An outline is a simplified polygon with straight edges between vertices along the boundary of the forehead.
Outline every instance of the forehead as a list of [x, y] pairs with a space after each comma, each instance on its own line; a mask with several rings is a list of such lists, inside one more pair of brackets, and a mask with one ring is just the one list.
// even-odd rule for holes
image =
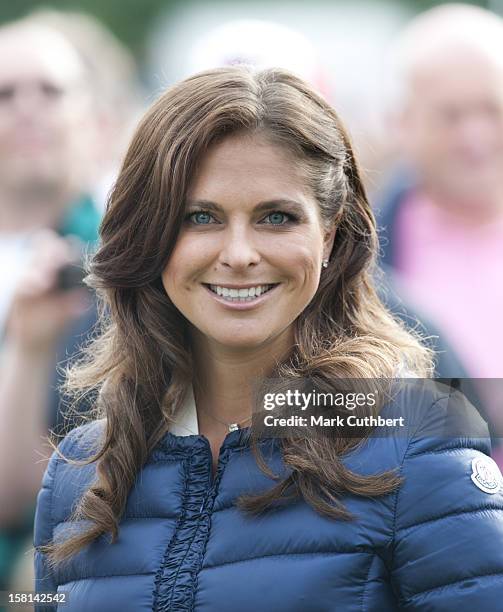
[[503, 101], [503, 63], [490, 58], [482, 53], [467, 47], [460, 46], [445, 49], [443, 53], [417, 64], [411, 72], [409, 80], [411, 87], [411, 98], [414, 104], [419, 105], [423, 103], [449, 101], [459, 104], [467, 104], [482, 99], [499, 100]]
[[67, 40], [58, 32], [45, 28], [14, 27], [0, 31], [0, 83], [15, 82], [44, 79], [62, 85], [70, 84], [77, 81], [83, 77], [84, 67], [77, 52]]
[[230, 136], [212, 146], [199, 162], [196, 173], [189, 188], [189, 197], [194, 198], [216, 199], [228, 196], [233, 198], [250, 197], [293, 197], [297, 194], [309, 195], [310, 191], [299, 161], [284, 147], [270, 142], [264, 135], [239, 134]]

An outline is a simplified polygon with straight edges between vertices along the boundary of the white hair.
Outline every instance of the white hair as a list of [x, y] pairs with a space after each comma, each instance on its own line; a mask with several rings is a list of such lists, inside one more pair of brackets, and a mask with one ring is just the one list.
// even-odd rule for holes
[[400, 108], [406, 98], [411, 77], [419, 67], [434, 66], [441, 59], [462, 48], [470, 51], [501, 67], [503, 79], [503, 18], [485, 9], [471, 5], [454, 3], [442, 5], [422, 13], [411, 21], [391, 46], [388, 52], [388, 106], [396, 110]]
[[[77, 50], [70, 39], [54, 28], [50, 26], [33, 22], [28, 18], [23, 18], [17, 21], [8, 23], [0, 26], [0, 43], [2, 47], [1, 52], [5, 54], [3, 47], [11, 44], [24, 36], [29, 37], [29, 46], [36, 53], [43, 53], [48, 62], [53, 65], [57, 65], [61, 74], [73, 80], [85, 78], [86, 68]], [[8, 62], [6, 56], [3, 61]]]

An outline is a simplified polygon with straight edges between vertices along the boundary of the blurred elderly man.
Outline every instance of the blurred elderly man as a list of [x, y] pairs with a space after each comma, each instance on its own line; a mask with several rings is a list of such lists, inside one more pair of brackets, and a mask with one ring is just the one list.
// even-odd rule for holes
[[[18, 323], [25, 309], [11, 302], [17, 295], [30, 293], [33, 300], [35, 287], [19, 281], [25, 278], [27, 260], [34, 257], [30, 244], [36, 239], [37, 263], [30, 266], [41, 278], [45, 267], [50, 266], [54, 271], [71, 260], [71, 247], [58, 236], [71, 235], [86, 243], [96, 240], [100, 215], [87, 190], [92, 181], [93, 139], [97, 133], [96, 117], [93, 111], [93, 97], [86, 85], [86, 75], [83, 63], [71, 44], [59, 33], [46, 27], [21, 22], [0, 28], [0, 246], [2, 254], [2, 298], [4, 302], [4, 347], [2, 365], [9, 362], [10, 348], [18, 347], [21, 331], [26, 338], [26, 327], [36, 328], [27, 322]], [[47, 351], [55, 351], [54, 343], [67, 324], [82, 311], [78, 307], [79, 291], [61, 291], [50, 295], [52, 308], [45, 311], [45, 319], [37, 321], [43, 328]], [[27, 371], [23, 373], [23, 388], [30, 383]], [[44, 253], [48, 249], [51, 253], [50, 262], [45, 263]], [[3, 410], [0, 432], [4, 430], [5, 415]], [[46, 230], [41, 238], [34, 238], [39, 230]], [[10, 287], [5, 286], [6, 277], [12, 279]], [[24, 349], [33, 348], [25, 342]], [[4, 482], [0, 477], [0, 492]], [[6, 402], [2, 396], [0, 407]]]
[[407, 295], [438, 324], [459, 354], [472, 377], [503, 377], [501, 311], [503, 313], [503, 284], [500, 279], [503, 263], [503, 20], [485, 10], [466, 5], [443, 5], [421, 15], [410, 24], [395, 47], [395, 73], [399, 78], [399, 101], [394, 117], [398, 135], [399, 153], [408, 170], [408, 181], [401, 173], [398, 186], [380, 209], [380, 221], [386, 231], [383, 243], [384, 262], [394, 268]]

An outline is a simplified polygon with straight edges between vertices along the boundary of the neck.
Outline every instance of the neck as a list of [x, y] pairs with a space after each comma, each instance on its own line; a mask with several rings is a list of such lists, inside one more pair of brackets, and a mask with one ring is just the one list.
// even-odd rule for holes
[[53, 190], [45, 192], [41, 190], [0, 191], [0, 232], [10, 232], [14, 233], [31, 231], [43, 228], [57, 229], [62, 216], [69, 203], [75, 198], [75, 194], [68, 191], [57, 191]]
[[[282, 335], [271, 342], [248, 350], [237, 350], [210, 343], [205, 338], [194, 338], [193, 345], [195, 378], [194, 391], [200, 426], [206, 424], [208, 428], [216, 428], [219, 421], [226, 423], [243, 423], [244, 428], [249, 426], [252, 412], [254, 384], [262, 378], [271, 375], [277, 363], [283, 359], [290, 353], [293, 343], [292, 330], [286, 330]], [[220, 428], [224, 427], [220, 422]]]
[[430, 188], [426, 188], [425, 193], [435, 207], [456, 219], [461, 224], [468, 224], [474, 226], [485, 225], [496, 221], [502, 218], [503, 214], [503, 193], [485, 197], [462, 198], [443, 193], [437, 190]]

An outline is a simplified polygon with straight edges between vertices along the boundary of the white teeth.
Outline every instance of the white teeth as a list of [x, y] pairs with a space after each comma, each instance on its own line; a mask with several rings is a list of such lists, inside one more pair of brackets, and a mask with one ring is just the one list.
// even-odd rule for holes
[[226, 298], [230, 301], [251, 301], [256, 297], [258, 297], [271, 289], [274, 285], [259, 285], [254, 287], [237, 289], [224, 287], [217, 285], [210, 285], [211, 291], [222, 297]]

